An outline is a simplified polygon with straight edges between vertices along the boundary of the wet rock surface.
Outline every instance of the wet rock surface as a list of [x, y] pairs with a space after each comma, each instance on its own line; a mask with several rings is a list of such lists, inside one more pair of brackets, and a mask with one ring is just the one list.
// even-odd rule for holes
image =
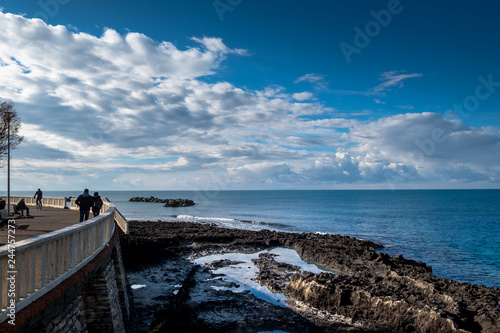
[[259, 268], [259, 272], [255, 282], [265, 286], [274, 293], [282, 293], [286, 287], [290, 283], [291, 277], [295, 274], [300, 273], [300, 267], [294, 265], [276, 261], [274, 259], [277, 255], [269, 253], [263, 253], [259, 255], [259, 259], [253, 259], [252, 262]]
[[[134, 290], [138, 331], [175, 332], [256, 332], [278, 330], [292, 332], [500, 332], [500, 289], [469, 284], [437, 277], [431, 274], [431, 268], [424, 263], [407, 259], [400, 256], [392, 257], [374, 250], [383, 245], [344, 236], [303, 233], [288, 233], [265, 230], [257, 231], [219, 228], [213, 225], [187, 222], [130, 222], [130, 234], [121, 237], [124, 262], [130, 279], [153, 287]], [[340, 274], [300, 272], [297, 266], [277, 262], [272, 254], [264, 253], [252, 262], [260, 269], [256, 281], [273, 291], [284, 293], [288, 300], [288, 307], [277, 306], [257, 298], [249, 293], [234, 293], [227, 289], [232, 286], [212, 272], [208, 267], [194, 265], [188, 258], [228, 252], [254, 252], [275, 247], [294, 248], [304, 260], [342, 273]], [[212, 269], [234, 264], [234, 262], [224, 260], [210, 263]]]

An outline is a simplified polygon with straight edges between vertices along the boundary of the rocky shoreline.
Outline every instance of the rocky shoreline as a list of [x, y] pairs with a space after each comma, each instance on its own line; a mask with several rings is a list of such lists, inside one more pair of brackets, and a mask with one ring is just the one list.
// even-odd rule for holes
[[[375, 251], [383, 245], [344, 236], [304, 233], [288, 233], [265, 230], [257, 231], [220, 228], [214, 225], [186, 222], [129, 222], [130, 235], [122, 235], [120, 239], [127, 271], [132, 278], [158, 288], [154, 296], [148, 288], [133, 290], [136, 303], [136, 315], [143, 319], [137, 321], [137, 331], [155, 330], [159, 332], [253, 332], [279, 330], [287, 332], [500, 332], [500, 289], [459, 282], [434, 276], [426, 263], [405, 259], [401, 255], [394, 257]], [[296, 267], [276, 261], [273, 255], [262, 253], [252, 262], [259, 268], [255, 281], [275, 292], [283, 293], [287, 300], [287, 307], [274, 305], [260, 299], [249, 293], [234, 293], [228, 289], [231, 285], [212, 272], [215, 267], [235, 265], [230, 261], [213, 262], [203, 266], [193, 264], [192, 259], [216, 253], [254, 252], [279, 247], [294, 249], [305, 260], [332, 271], [338, 274], [302, 272]]]
[[138, 202], [159, 203], [164, 203], [164, 207], [185, 207], [194, 206], [195, 204], [194, 200], [188, 199], [183, 199], [179, 198], [175, 199], [162, 199], [152, 196], [150, 197], [133, 197], [129, 199], [129, 202]]

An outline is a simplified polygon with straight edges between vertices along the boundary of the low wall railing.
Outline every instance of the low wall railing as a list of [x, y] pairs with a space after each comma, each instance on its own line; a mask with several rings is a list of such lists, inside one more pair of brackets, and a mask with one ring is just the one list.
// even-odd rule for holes
[[[79, 208], [75, 202], [77, 198], [73, 197], [65, 198], [46, 197], [42, 199], [42, 207], [62, 208], [68, 208], [72, 210], [78, 210]], [[103, 202], [103, 206], [100, 211], [101, 214], [105, 212], [112, 207], [115, 207], [115, 221], [123, 232], [128, 235], [128, 225], [127, 221], [123, 215], [117, 210], [113, 203], [106, 198], [102, 197]], [[29, 206], [36, 206], [36, 198], [33, 197], [11, 196], [10, 199], [11, 206], [16, 204], [20, 199], [25, 199], [25, 203]], [[6, 202], [6, 197], [2, 197]]]
[[[124, 232], [128, 234], [128, 227], [126, 219], [119, 213], [114, 204], [103, 198], [104, 205], [101, 209], [101, 214], [89, 220], [58, 230], [15, 243], [15, 225], [7, 222], [8, 244], [0, 248], [0, 323], [7, 321], [16, 313], [47, 293], [87, 264], [106, 247], [115, 231], [115, 222]], [[43, 205], [49, 207], [64, 208], [66, 204], [66, 198], [43, 198]], [[35, 205], [35, 198], [23, 197], [28, 205]], [[11, 197], [11, 204], [18, 201], [22, 197]], [[79, 209], [76, 205], [71, 209]]]
[[[47, 197], [42, 199], [42, 205], [46, 207], [59, 208], [64, 208], [66, 204], [66, 198], [61, 198]], [[11, 196], [10, 199], [10, 203], [11, 207], [10, 208], [12, 214], [12, 206], [16, 204], [19, 200], [24, 199], [26, 204], [30, 206], [35, 206], [36, 204], [36, 198], [32, 197], [15, 196]], [[2, 196], [2, 199], [7, 200], [6, 196]]]

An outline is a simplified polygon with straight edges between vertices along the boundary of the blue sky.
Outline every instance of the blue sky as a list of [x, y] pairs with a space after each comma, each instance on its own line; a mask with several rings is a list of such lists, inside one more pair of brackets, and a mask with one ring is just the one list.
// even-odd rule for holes
[[424, 188], [500, 188], [500, 34], [500, 22], [496, 18], [500, 5], [493, 2], [421, 1], [250, 1], [246, 0], [186, 1], [91, 1], [63, 0], [21, 1], [1, 0], [0, 22], [5, 31], [0, 38], [0, 99], [12, 100], [22, 119], [25, 142], [13, 153], [13, 189], [45, 188], [54, 190], [87, 187], [97, 189], [269, 189]]

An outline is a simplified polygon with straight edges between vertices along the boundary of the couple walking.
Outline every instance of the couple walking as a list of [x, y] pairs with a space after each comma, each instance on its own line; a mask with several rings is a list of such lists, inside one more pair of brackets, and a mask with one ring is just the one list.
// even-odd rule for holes
[[94, 192], [94, 197], [90, 196], [88, 189], [85, 189], [83, 193], [76, 199], [75, 203], [79, 206], [80, 214], [80, 222], [88, 220], [90, 212], [91, 207], [94, 217], [98, 215], [103, 204], [102, 200], [98, 193], [99, 192]]

